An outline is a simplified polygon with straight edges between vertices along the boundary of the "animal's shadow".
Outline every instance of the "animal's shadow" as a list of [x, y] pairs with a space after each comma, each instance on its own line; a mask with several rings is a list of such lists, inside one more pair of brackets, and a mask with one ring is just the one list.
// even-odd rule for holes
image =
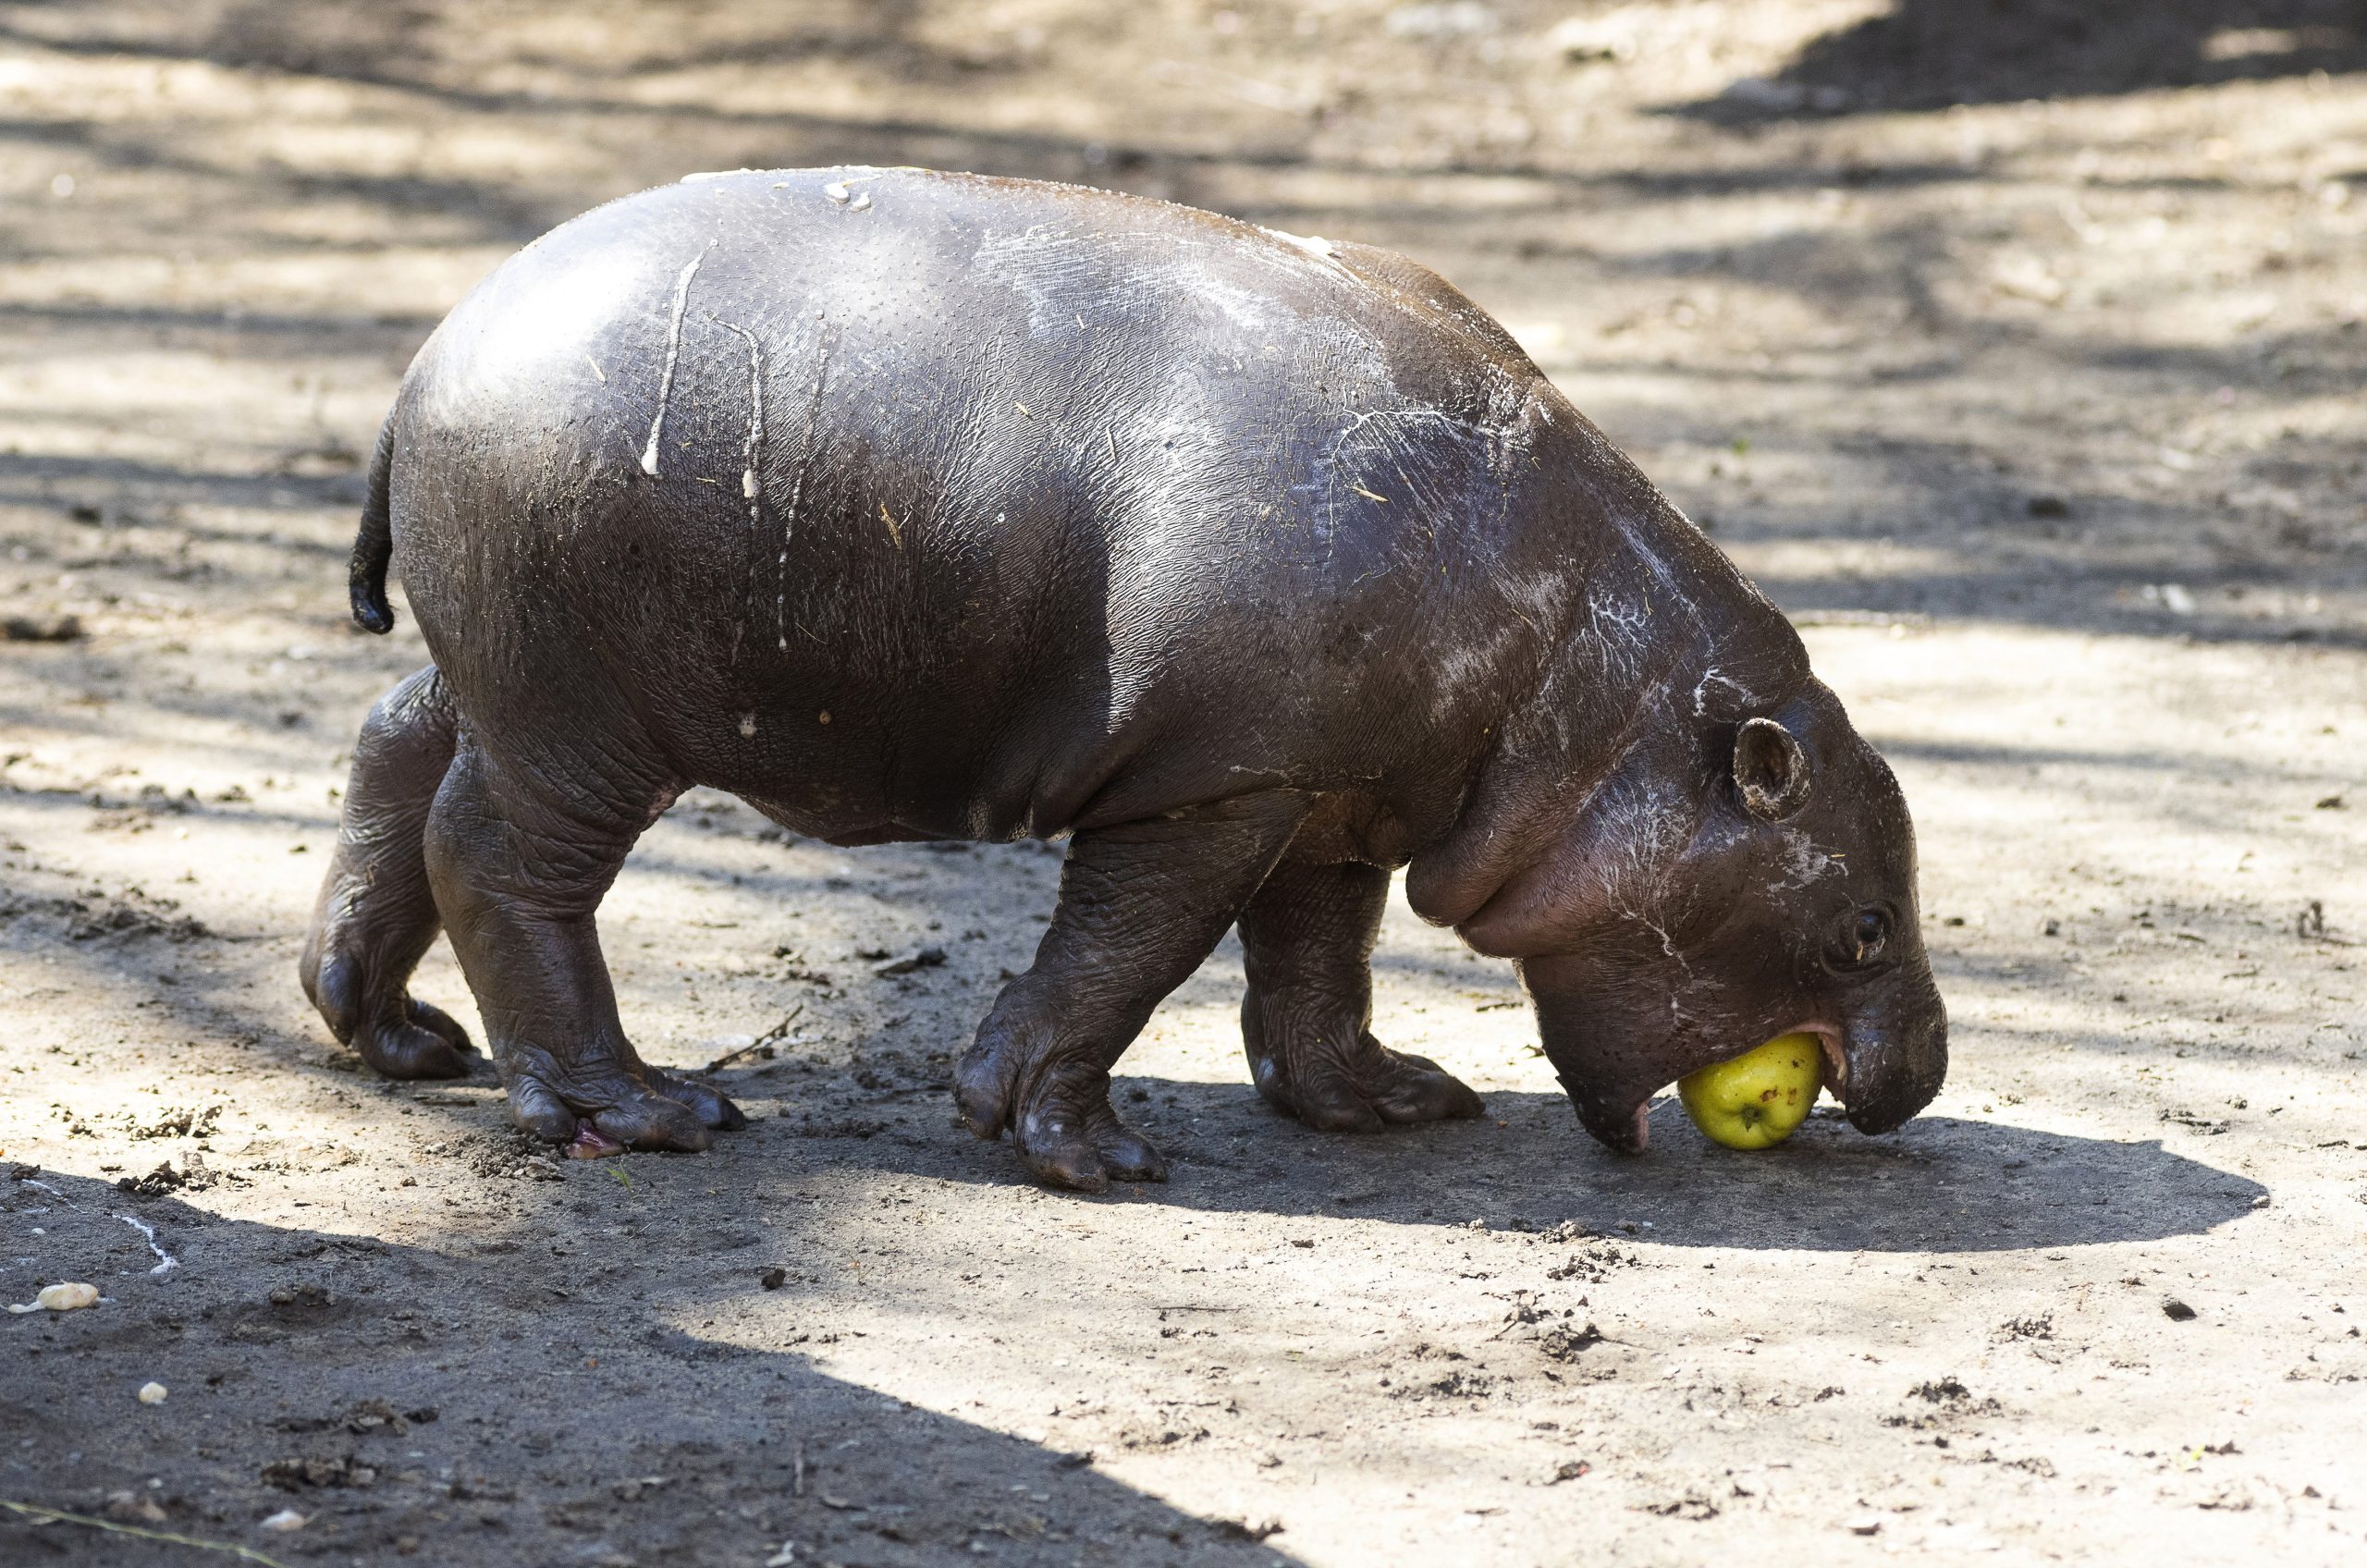
[[[689, 1329], [755, 1288], [742, 1267], [720, 1275], [678, 1246], [668, 1268], [618, 1256], [613, 1220], [660, 1235], [673, 1221], [662, 1193], [618, 1188], [592, 1206], [578, 1186], [531, 1183], [505, 1223], [467, 1225], [433, 1248], [222, 1219], [172, 1198], [137, 1200], [90, 1178], [0, 1167], [0, 1294], [22, 1303], [46, 1280], [94, 1282], [105, 1297], [94, 1309], [0, 1317], [1, 1499], [126, 1521], [137, 1527], [247, 1545], [277, 1562], [411, 1561], [456, 1565], [763, 1562], [789, 1539], [798, 1563], [840, 1561], [887, 1567], [950, 1562], [1278, 1563], [1288, 1555], [1123, 1485], [1073, 1455], [914, 1406], [817, 1371], [804, 1355]], [[199, 1555], [190, 1548], [0, 1511], [0, 1562], [183, 1568]], [[294, 1535], [262, 1534], [257, 1522], [286, 1507], [309, 1516]], [[130, 1390], [150, 1378], [170, 1390], [163, 1407], [140, 1404]], [[145, 1236], [128, 1216], [176, 1261], [162, 1276]]]
[[[1984, 1252], [2151, 1241], [2205, 1232], [2247, 1214], [2266, 1194], [2260, 1183], [2146, 1141], [2118, 1141], [1945, 1116], [1924, 1116], [1895, 1133], [1869, 1138], [1822, 1110], [1779, 1148], [1743, 1155], [1714, 1146], [1692, 1129], [1673, 1099], [1655, 1106], [1651, 1148], [1639, 1158], [1610, 1154], [1585, 1134], [1560, 1096], [1492, 1092], [1484, 1120], [1357, 1135], [1317, 1134], [1267, 1109], [1245, 1085], [1121, 1079], [1119, 1104], [1172, 1158], [1170, 1182], [1119, 1189], [1119, 1196], [1217, 1212], [1352, 1216], [1400, 1224], [1547, 1228], [1563, 1223], [1675, 1245], [1825, 1251]], [[849, 1167], [946, 1173], [941, 1124], [911, 1134], [849, 1142], [828, 1157]], [[966, 1162], [977, 1179], [1024, 1181], [1006, 1145]]]
[[1755, 80], [1684, 111], [1716, 123], [1745, 124], [1802, 114], [1937, 109], [1950, 105], [2111, 94], [2355, 71], [2367, 60], [2367, 33], [2349, 0], [2177, 0], [2143, 5], [2097, 5], [2089, 0], [2023, 0], [1978, 6], [1960, 0], [1902, 0], [1813, 39], [1772, 80]]

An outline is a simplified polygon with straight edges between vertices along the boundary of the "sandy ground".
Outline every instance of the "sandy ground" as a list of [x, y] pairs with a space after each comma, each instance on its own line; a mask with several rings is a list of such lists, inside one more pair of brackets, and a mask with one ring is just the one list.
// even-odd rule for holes
[[[88, 1280], [97, 1308], [0, 1318], [0, 1499], [298, 1562], [483, 1564], [1882, 1561], [2360, 1562], [2367, 1524], [2367, 38], [2340, 4], [2025, 5], [1968, 29], [1937, 0], [1682, 0], [1613, 6], [1306, 5], [317, 6], [0, 3], [0, 620], [77, 640], [0, 642], [0, 1296]], [[1488, 1121], [1360, 1140], [1313, 1135], [1262, 1110], [1242, 1078], [1231, 945], [1170, 1001], [1124, 1065], [1123, 1100], [1177, 1159], [1173, 1182], [1091, 1200], [1045, 1194], [950, 1125], [944, 1072], [1049, 908], [1056, 848], [829, 850], [701, 793], [649, 834], [604, 913], [627, 1020], [654, 1060], [693, 1068], [772, 1035], [716, 1076], [757, 1120], [706, 1156], [551, 1165], [512, 1138], [493, 1084], [378, 1084], [307, 1012], [293, 969], [356, 721], [421, 649], [349, 630], [340, 589], [364, 453], [406, 358], [443, 310], [511, 248], [592, 202], [703, 167], [899, 161], [1090, 180], [1410, 251], [1467, 288], [1803, 624], [1821, 669], [1898, 768], [1921, 826], [1929, 936], [1956, 1023], [1954, 1077], [1927, 1116], [1881, 1140], [1822, 1119], [1767, 1156], [1712, 1150], [1664, 1105], [1644, 1159], [1598, 1150], [1556, 1095], [1508, 972], [1398, 913], [1380, 958], [1380, 1034], [1438, 1057], [1488, 1094]], [[0, 1562], [144, 1565], [229, 1561], [202, 1548], [0, 1511]], [[474, 1020], [440, 948], [418, 989]], [[872, 958], [926, 943], [943, 966], [883, 976]]]

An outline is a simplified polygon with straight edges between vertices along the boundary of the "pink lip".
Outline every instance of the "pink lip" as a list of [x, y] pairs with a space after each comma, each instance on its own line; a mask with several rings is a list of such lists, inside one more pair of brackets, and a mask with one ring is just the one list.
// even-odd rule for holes
[[1836, 1027], [1820, 1023], [1798, 1023], [1783, 1033], [1803, 1033], [1817, 1035], [1823, 1047], [1827, 1068], [1824, 1087], [1835, 1100], [1846, 1106], [1847, 1102], [1847, 1062], [1843, 1048], [1840, 1032]]

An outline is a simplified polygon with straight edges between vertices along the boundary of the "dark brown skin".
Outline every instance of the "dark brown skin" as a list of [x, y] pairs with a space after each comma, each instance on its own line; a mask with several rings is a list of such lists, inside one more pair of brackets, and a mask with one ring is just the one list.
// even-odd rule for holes
[[1415, 909], [1521, 964], [1553, 1060], [1590, 1131], [1614, 1147], [1641, 1148], [1643, 1102], [1675, 1077], [1795, 1026], [1825, 1032], [1856, 1123], [1885, 1131], [1926, 1104], [1944, 1072], [1944, 1017], [1917, 937], [1912, 836], [1895, 782], [1809, 670], [1793, 631], [1464, 297], [1403, 257], [1275, 234], [1189, 209], [1066, 187], [902, 170], [818, 170], [707, 177], [611, 204], [539, 240], [456, 308], [415, 361], [382, 440], [354, 568], [356, 619], [383, 630], [391, 556], [435, 660], [373, 711], [302, 972], [337, 1036], [390, 1076], [465, 1072], [467, 1040], [404, 986], [440, 923], [474, 991], [519, 1124], [575, 1152], [702, 1147], [740, 1114], [713, 1089], [643, 1064], [619, 1022], [593, 915], [635, 838], [689, 785], [731, 790], [792, 830], [839, 843], [1073, 835], [1058, 907], [1033, 967], [1003, 990], [956, 1072], [959, 1106], [980, 1137], [1007, 1133], [1039, 1180], [1085, 1191], [1166, 1173], [1159, 1155], [1110, 1108], [1109, 1072], [1154, 1009], [1238, 923], [1246, 958], [1244, 1039], [1260, 1094], [1311, 1126], [1343, 1131], [1478, 1114], [1478, 1097], [1430, 1061], [1389, 1051], [1370, 1036], [1370, 956], [1392, 867], [1406, 865]]

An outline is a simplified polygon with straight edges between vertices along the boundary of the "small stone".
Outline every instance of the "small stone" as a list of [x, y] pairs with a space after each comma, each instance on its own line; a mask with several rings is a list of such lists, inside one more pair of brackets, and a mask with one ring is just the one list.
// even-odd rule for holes
[[931, 945], [917, 948], [902, 954], [888, 958], [873, 965], [873, 974], [884, 977], [901, 975], [926, 968], [940, 966], [947, 962], [947, 952], [942, 947]]
[[781, 1288], [787, 1280], [787, 1272], [785, 1268], [777, 1266], [765, 1268], [759, 1274], [759, 1286], [767, 1291], [774, 1291]]
[[2181, 1300], [2173, 1297], [2165, 1299], [2161, 1306], [2165, 1316], [2174, 1321], [2183, 1322], [2194, 1319], [2198, 1316], [2196, 1310]]
[[1881, 1530], [1883, 1522], [1879, 1517], [1871, 1515], [1858, 1515], [1847, 1521], [1846, 1527], [1852, 1534], [1863, 1537], [1873, 1537]]
[[302, 1528], [307, 1523], [307, 1516], [294, 1509], [283, 1509], [260, 1521], [260, 1528], [282, 1533], [290, 1532]]
[[96, 1286], [80, 1282], [61, 1282], [43, 1288], [31, 1304], [11, 1304], [7, 1311], [18, 1315], [44, 1310], [61, 1312], [78, 1310], [93, 1305], [101, 1298]]
[[169, 1394], [166, 1385], [152, 1380], [142, 1385], [137, 1392], [138, 1401], [144, 1405], [154, 1405], [164, 1403]]
[[15, 616], [0, 619], [0, 641], [36, 643], [62, 643], [79, 641], [85, 635], [80, 618], [71, 614], [47, 617]]

